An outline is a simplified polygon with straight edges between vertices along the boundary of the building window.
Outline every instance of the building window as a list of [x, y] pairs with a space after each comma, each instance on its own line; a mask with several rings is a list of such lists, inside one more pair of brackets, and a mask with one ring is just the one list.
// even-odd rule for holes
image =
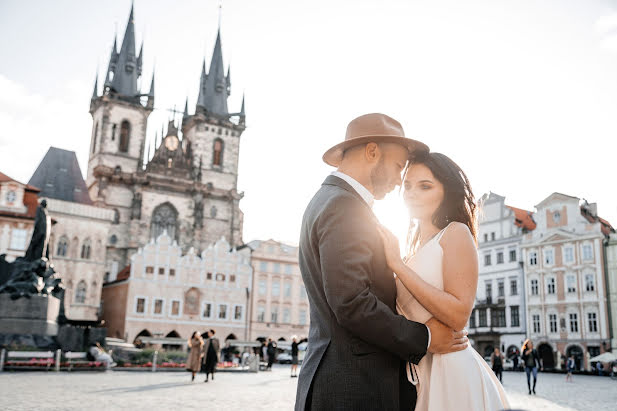
[[137, 298], [136, 303], [136, 307], [135, 309], [136, 313], [144, 313], [145, 311], [145, 298]]
[[549, 314], [549, 322], [550, 332], [553, 333], [557, 333], [557, 315], [555, 314]]
[[164, 275], [165, 273], [165, 268], [163, 267], [159, 267], [158, 272], [159, 275]]
[[545, 250], [544, 253], [545, 259], [544, 261], [546, 265], [553, 265], [554, 263], [554, 251], [552, 250]]
[[573, 275], [569, 275], [566, 277], [567, 287], [567, 292], [570, 293], [575, 293], [576, 291], [576, 277]]
[[177, 240], [177, 220], [178, 214], [175, 208], [169, 203], [164, 203], [156, 207], [152, 215], [150, 237], [156, 239], [165, 232], [170, 237]]
[[470, 328], [476, 328], [476, 321], [475, 314], [475, 310], [472, 310], [469, 320], [469, 324]]
[[564, 250], [564, 257], [565, 263], [572, 263], [574, 260], [574, 255], [573, 251], [574, 251], [572, 247], [566, 247]]
[[285, 324], [289, 324], [290, 322], [290, 309], [288, 308], [284, 308], [283, 311], [283, 317], [282, 322]]
[[208, 280], [212, 280], [212, 273], [210, 272], [208, 272], [206, 276], [207, 281]]
[[216, 276], [216, 281], [225, 281], [225, 275], [220, 273], [217, 273]]
[[597, 321], [597, 316], [595, 312], [592, 312], [587, 314], [588, 318], [588, 329], [590, 333], [596, 333], [598, 332]]
[[292, 273], [292, 265], [290, 264], [285, 264], [285, 274], [287, 275], [291, 275]]
[[112, 127], [112, 131], [111, 140], [114, 141], [115, 141], [116, 130], [117, 128], [117, 124], [113, 124]]
[[234, 320], [241, 320], [243, 315], [243, 306], [239, 305], [236, 305], [234, 308]]
[[516, 260], [516, 250], [510, 250], [509, 253], [509, 262], [515, 262]]
[[505, 293], [505, 289], [504, 280], [498, 280], [498, 297], [504, 297]]
[[306, 310], [302, 309], [299, 312], [299, 324], [302, 325], [306, 325], [307, 318], [307, 314]]
[[541, 332], [540, 323], [540, 315], [536, 314], [532, 315], [533, 332], [536, 334], [540, 333]]
[[569, 314], [570, 326], [570, 332], [577, 333], [578, 331], [578, 318], [577, 313], [571, 313]]
[[503, 264], [504, 262], [504, 256], [503, 252], [499, 251], [501, 252], [497, 252], [497, 264]]
[[59, 239], [56, 252], [57, 257], [58, 256], [66, 256], [67, 254], [68, 248], [69, 242], [68, 244], [68, 239], [64, 236], [63, 236]]
[[484, 235], [484, 242], [488, 242], [488, 235], [486, 232]]
[[271, 308], [271, 322], [273, 323], [277, 323], [278, 321], [278, 307], [275, 306]]
[[210, 303], [205, 303], [203, 304], [202, 317], [205, 318], [211, 318], [212, 316], [212, 304]]
[[273, 272], [278, 274], [279, 272], [280, 274], [280, 263], [274, 263], [273, 266]]
[[92, 153], [95, 153], [96, 151], [96, 146], [98, 134], [98, 120], [95, 124], [94, 132], [94, 136], [92, 146]]
[[492, 318], [491, 319], [491, 325], [495, 327], [504, 327], [506, 326], [506, 322], [505, 309], [501, 308], [493, 308], [491, 311]]
[[10, 248], [13, 250], [26, 250], [27, 235], [27, 231], [25, 229], [21, 229], [13, 228], [11, 235], [11, 239]]
[[529, 265], [533, 266], [537, 265], [537, 252], [534, 251], [529, 253]]
[[594, 274], [586, 274], [585, 277], [586, 290], [587, 292], [591, 292], [595, 291], [595, 281]]
[[274, 297], [278, 297], [280, 294], [280, 283], [276, 280], [274, 280], [272, 284], [272, 296]]
[[267, 293], [267, 285], [265, 280], [260, 280], [258, 284], [259, 295], [265, 296]]
[[153, 314], [158, 315], [162, 315], [163, 311], [163, 300], [161, 299], [155, 299], [154, 302]]
[[598, 346], [588, 346], [588, 351], [590, 355], [590, 357], [594, 357], [600, 355], [600, 347]]
[[492, 300], [492, 283], [487, 281], [485, 284], [485, 289], [486, 299], [489, 304]]
[[169, 269], [169, 276], [175, 276], [175, 269]]
[[290, 282], [286, 282], [284, 285], [284, 297], [289, 298], [287, 297], [291, 297], [291, 284]]
[[555, 278], [551, 278], [553, 277], [547, 279], [547, 294], [555, 294]]
[[553, 219], [555, 223], [559, 223], [561, 219], [561, 215], [559, 211], [555, 211], [553, 214]]
[[495, 241], [495, 232], [491, 232], [491, 241]]
[[232, 274], [231, 276], [230, 274], [229, 281], [233, 283], [234, 281], [235, 283], [236, 277], [236, 276]]
[[124, 153], [128, 152], [129, 147], [130, 133], [130, 129], [131, 127], [129, 122], [125, 120], [121, 123], [120, 138], [119, 147], [119, 151]]
[[257, 322], [265, 322], [265, 307], [263, 306], [258, 306], [257, 309]]
[[511, 279], [510, 282], [510, 287], [511, 295], [514, 296], [518, 295], [517, 279]]
[[222, 164], [223, 150], [223, 142], [221, 139], [217, 139], [214, 141], [213, 152], [213, 166], [221, 166]]
[[78, 284], [76, 289], [75, 298], [75, 302], [78, 303], [84, 303], [86, 298], [87, 287], [86, 282], [82, 280]]
[[484, 265], [486, 266], [490, 266], [491, 264], [491, 254], [485, 254], [484, 257]]
[[153, 274], [154, 270], [154, 267], [152, 266], [146, 266], [145, 270], [146, 274]]
[[486, 309], [480, 309], [478, 310], [479, 318], [479, 327], [486, 327], [487, 325], [487, 316]]
[[592, 260], [593, 258], [592, 246], [589, 244], [584, 244], [582, 250], [583, 248], [583, 259], [587, 261], [588, 260]]
[[512, 306], [510, 307], [511, 317], [511, 327], [516, 327], [520, 326], [519, 310], [519, 306]]
[[218, 319], [227, 319], [227, 305], [225, 304], [219, 304], [218, 309]]
[[536, 279], [532, 279], [530, 282], [531, 295], [538, 295], [538, 280]]
[[265, 272], [267, 272], [268, 268], [268, 263], [264, 261], [261, 261], [260, 264], [260, 271]]
[[171, 316], [172, 316], [176, 317], [180, 315], [180, 301], [178, 300], [173, 300], [171, 306]]

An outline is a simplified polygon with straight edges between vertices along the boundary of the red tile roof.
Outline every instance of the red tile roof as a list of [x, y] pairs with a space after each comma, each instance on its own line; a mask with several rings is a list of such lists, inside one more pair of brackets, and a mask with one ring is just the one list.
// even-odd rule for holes
[[533, 213], [527, 210], [517, 208], [510, 206], [506, 206], [514, 211], [515, 217], [515, 225], [528, 231], [532, 231], [536, 228], [536, 224], [533, 218]]
[[122, 269], [117, 275], [116, 281], [119, 281], [128, 279], [130, 277], [130, 273], [131, 265], [128, 265]]
[[21, 218], [34, 219], [36, 214], [36, 209], [38, 205], [38, 194], [40, 191], [39, 189], [33, 186], [28, 184], [24, 184], [18, 181], [13, 179], [0, 171], [0, 182], [13, 182], [26, 187], [25, 188], [23, 202], [27, 209], [25, 213], [20, 213], [8, 211], [4, 211], [0, 212], [0, 215], [4, 216]]

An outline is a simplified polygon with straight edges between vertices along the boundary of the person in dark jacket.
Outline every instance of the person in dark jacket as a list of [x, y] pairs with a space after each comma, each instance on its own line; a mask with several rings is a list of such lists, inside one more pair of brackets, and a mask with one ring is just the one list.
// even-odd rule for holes
[[214, 379], [214, 374], [217, 364], [219, 360], [219, 356], [220, 344], [218, 339], [214, 337], [216, 331], [212, 329], [207, 332], [208, 337], [204, 343], [204, 370], [206, 374], [205, 382], [209, 381], [210, 374], [213, 381]]
[[297, 337], [292, 335], [291, 353], [292, 357], [291, 374], [292, 379], [293, 378], [297, 377], [298, 355], [299, 352], [298, 347]]
[[[535, 390], [536, 386], [538, 369], [542, 370], [542, 367], [539, 355], [537, 351], [533, 346], [533, 344], [530, 339], [526, 339], [521, 349], [522, 354], [522, 358], [525, 369], [527, 380], [529, 395], [536, 394]], [[531, 386], [530, 381], [530, 376], [533, 375], [533, 387]]]
[[495, 349], [491, 357], [492, 370], [502, 383], [503, 367], [503, 363], [504, 357], [502, 353], [500, 352], [499, 348], [495, 348]]
[[276, 345], [271, 338], [268, 339], [267, 350], [268, 362], [267, 366], [267, 370], [271, 370], [273, 362], [275, 361], [276, 353]]

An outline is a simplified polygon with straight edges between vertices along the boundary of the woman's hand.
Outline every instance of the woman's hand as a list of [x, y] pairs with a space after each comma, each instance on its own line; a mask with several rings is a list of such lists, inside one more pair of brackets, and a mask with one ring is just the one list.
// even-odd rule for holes
[[378, 230], [381, 236], [383, 241], [385, 254], [387, 263], [389, 268], [396, 273], [400, 273], [400, 267], [404, 265], [404, 263], [400, 255], [400, 248], [398, 240], [388, 229], [381, 225], [378, 225]]

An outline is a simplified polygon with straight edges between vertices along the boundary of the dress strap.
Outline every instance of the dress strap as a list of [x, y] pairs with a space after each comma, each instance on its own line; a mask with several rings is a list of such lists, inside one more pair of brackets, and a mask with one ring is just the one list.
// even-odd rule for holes
[[450, 223], [436, 235], [436, 241], [439, 242], [444, 234], [448, 228], [452, 223], [452, 222]]

